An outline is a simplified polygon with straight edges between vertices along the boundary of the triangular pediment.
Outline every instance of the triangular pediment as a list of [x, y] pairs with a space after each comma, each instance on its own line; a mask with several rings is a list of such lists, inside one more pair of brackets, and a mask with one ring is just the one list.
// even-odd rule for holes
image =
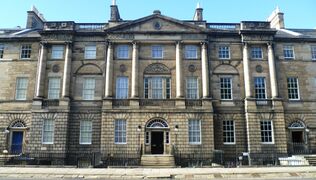
[[182, 21], [162, 15], [158, 14], [154, 14], [149, 16], [132, 21], [129, 21], [119, 25], [110, 28], [105, 31], [112, 32], [122, 32], [139, 33], [158, 32], [156, 33], [163, 32], [183, 32], [192, 33], [203, 32], [204, 28], [198, 26], [188, 22]]

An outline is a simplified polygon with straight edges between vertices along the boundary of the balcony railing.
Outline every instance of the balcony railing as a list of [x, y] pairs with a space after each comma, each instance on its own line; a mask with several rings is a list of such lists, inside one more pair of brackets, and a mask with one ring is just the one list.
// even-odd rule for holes
[[103, 31], [104, 29], [106, 24], [102, 23], [79, 23], [75, 25], [75, 29], [78, 31]]
[[155, 106], [170, 107], [174, 107], [175, 105], [175, 100], [167, 99], [141, 99], [140, 102], [140, 106]]
[[197, 107], [202, 106], [202, 100], [186, 100], [185, 103], [186, 106], [189, 107]]
[[207, 27], [212, 29], [227, 30], [239, 30], [240, 28], [240, 24], [236, 23], [209, 23], [208, 22]]
[[260, 100], [262, 99], [257, 99], [256, 101], [256, 105], [259, 106], [272, 107], [272, 100], [264, 99]]
[[118, 107], [121, 106], [129, 106], [130, 105], [130, 101], [126, 99], [113, 99], [112, 104], [112, 106]]
[[59, 106], [59, 100], [58, 99], [56, 100], [43, 100], [42, 102], [42, 106], [43, 108], [48, 107]]

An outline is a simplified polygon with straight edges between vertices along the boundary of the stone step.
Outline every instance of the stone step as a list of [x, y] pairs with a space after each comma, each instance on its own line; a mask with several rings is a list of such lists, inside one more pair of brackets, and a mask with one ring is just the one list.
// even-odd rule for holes
[[308, 161], [310, 165], [316, 166], [316, 156], [314, 155], [307, 155], [303, 157]]
[[171, 155], [143, 155], [141, 159], [141, 164], [142, 166], [151, 167], [174, 167], [175, 165], [175, 161], [173, 156]]

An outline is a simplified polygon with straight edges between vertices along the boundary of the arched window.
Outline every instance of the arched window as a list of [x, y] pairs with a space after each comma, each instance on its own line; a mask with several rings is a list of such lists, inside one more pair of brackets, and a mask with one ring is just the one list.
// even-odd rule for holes
[[26, 126], [23, 120], [16, 120], [12, 122], [10, 126], [12, 128], [25, 128]]
[[170, 126], [168, 126], [167, 122], [161, 119], [155, 119], [150, 121], [149, 121], [146, 127], [147, 128], [167, 128]]
[[293, 122], [287, 127], [290, 129], [304, 129], [306, 127], [304, 123], [305, 122], [303, 122], [299, 120]]

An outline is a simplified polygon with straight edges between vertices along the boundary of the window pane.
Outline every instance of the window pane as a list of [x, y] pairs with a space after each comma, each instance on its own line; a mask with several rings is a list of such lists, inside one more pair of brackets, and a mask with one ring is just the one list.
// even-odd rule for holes
[[283, 48], [284, 58], [287, 59], [294, 59], [294, 50], [293, 46], [284, 46]]
[[160, 77], [155, 77], [151, 79], [152, 87], [152, 99], [163, 99], [163, 79]]
[[128, 97], [128, 77], [117, 77], [116, 82], [116, 99], [127, 99]]
[[83, 90], [83, 100], [94, 100], [95, 86], [95, 79], [93, 78], [86, 78], [84, 79]]
[[4, 54], [4, 45], [2, 44], [0, 44], [0, 59], [2, 59]]
[[51, 58], [54, 59], [62, 59], [63, 57], [64, 50], [64, 46], [60, 45], [53, 45], [52, 48], [52, 53]]
[[230, 59], [230, 50], [229, 46], [220, 46], [218, 50], [218, 53], [219, 59]]
[[221, 99], [231, 100], [232, 98], [232, 79], [230, 78], [226, 78], [226, 77], [224, 78], [220, 78], [220, 87]]
[[189, 120], [189, 143], [197, 144], [201, 143], [201, 136], [200, 138], [201, 133], [200, 120]]
[[160, 45], [156, 45], [152, 46], [152, 58], [163, 58], [163, 47]]
[[185, 48], [185, 58], [188, 59], [196, 59], [197, 57], [197, 46], [193, 45], [186, 45]]
[[22, 78], [17, 78], [16, 85], [16, 100], [26, 100], [27, 90], [28, 82], [28, 78], [20, 77]]
[[316, 46], [312, 46], [311, 48], [312, 56], [312, 60], [316, 60]]
[[262, 48], [260, 47], [253, 47], [251, 51], [252, 57], [254, 59], [262, 59]]
[[45, 119], [43, 122], [43, 128], [42, 133], [43, 131], [42, 139], [42, 143], [45, 144], [53, 144], [54, 136], [54, 120], [49, 119]]
[[82, 120], [80, 123], [80, 144], [91, 144], [92, 142], [92, 121], [86, 120]]
[[121, 59], [127, 59], [129, 56], [129, 46], [127, 45], [118, 45], [117, 50], [117, 57]]
[[31, 51], [32, 49], [30, 44], [25, 44], [27, 45], [22, 45], [21, 48], [21, 59], [27, 59], [31, 58]]
[[114, 139], [115, 143], [126, 143], [126, 120], [115, 120], [115, 137]]
[[186, 92], [187, 99], [197, 99], [198, 97], [198, 82], [197, 77], [187, 77], [186, 86], [187, 94]]
[[255, 80], [255, 98], [258, 99], [266, 99], [265, 81], [265, 78], [263, 77], [256, 77]]
[[230, 120], [227, 120], [223, 121], [223, 142], [226, 143], [235, 143], [235, 139], [234, 134], [235, 129], [234, 125], [235, 127], [234, 121]]
[[59, 99], [60, 95], [60, 78], [56, 77], [58, 78], [49, 78], [48, 93], [48, 99]]
[[88, 45], [90, 46], [85, 46], [85, 59], [96, 59], [96, 45]]
[[272, 143], [273, 141], [273, 134], [272, 121], [266, 120], [264, 121], [260, 121], [261, 137], [261, 141], [264, 143]]
[[298, 78], [293, 77], [289, 77], [288, 79], [287, 77], [288, 91], [288, 95], [289, 99], [298, 100], [299, 98], [299, 91], [298, 82]]

